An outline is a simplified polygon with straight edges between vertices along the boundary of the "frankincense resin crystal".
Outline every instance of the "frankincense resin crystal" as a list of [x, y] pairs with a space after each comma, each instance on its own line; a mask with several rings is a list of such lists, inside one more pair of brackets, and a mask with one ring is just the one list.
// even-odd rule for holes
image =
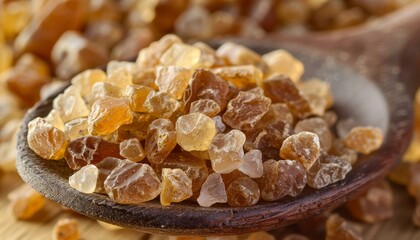
[[[298, 197], [305, 187], [319, 189], [343, 180], [356, 162], [358, 153], [368, 154], [381, 146], [384, 136], [379, 128], [353, 125], [345, 134], [336, 133], [337, 114], [331, 110], [334, 100], [329, 83], [315, 78], [305, 81], [303, 64], [290, 53], [281, 49], [266, 53], [262, 56], [247, 47], [231, 42], [225, 43], [216, 50], [201, 42], [189, 45], [174, 35], [167, 35], [140, 51], [136, 62], [111, 61], [105, 70], [87, 70], [77, 75], [71, 80], [72, 85], [54, 100], [53, 109], [46, 117], [33, 119], [29, 124], [28, 142], [31, 149], [45, 159], [65, 159], [69, 167], [76, 172], [69, 178], [69, 184], [77, 190], [86, 193], [106, 194], [114, 201], [121, 204], [138, 204], [159, 198], [162, 205], [172, 205], [182, 201], [189, 201], [204, 207], [209, 207], [217, 203], [237, 207], [254, 205], [262, 201], [276, 201], [284, 197]], [[182, 21], [198, 18], [229, 28], [235, 28], [223, 14], [216, 14], [218, 19], [210, 19], [209, 13], [203, 12], [204, 16], [184, 16]], [[28, 56], [19, 61], [22, 66], [30, 65], [44, 73], [43, 65]], [[377, 215], [364, 209], [375, 204], [367, 198], [360, 209], [364, 215]], [[103, 43], [103, 47], [116, 43], [119, 34], [114, 31], [112, 36]], [[94, 30], [92, 24], [87, 27], [91, 39], [101, 38], [101, 33]], [[176, 28], [186, 34], [186, 22], [178, 22]], [[330, 230], [331, 235], [341, 234], [339, 229]], [[118, 53], [128, 55], [127, 48]]]

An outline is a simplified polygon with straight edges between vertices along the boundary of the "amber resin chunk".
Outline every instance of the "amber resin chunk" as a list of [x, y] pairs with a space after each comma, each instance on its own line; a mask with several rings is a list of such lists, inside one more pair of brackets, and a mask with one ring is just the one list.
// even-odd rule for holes
[[[305, 168], [297, 161], [291, 160], [281, 160], [277, 161], [273, 160], [269, 160], [264, 162], [264, 172], [261, 178], [256, 179], [261, 191], [261, 199], [268, 201], [275, 201], [280, 199], [285, 196], [290, 196], [295, 197], [300, 194], [303, 190], [307, 182], [307, 176]], [[270, 184], [266, 184], [269, 182]]]
[[155, 92], [153, 91], [148, 94], [144, 104], [145, 109], [153, 116], [157, 118], [167, 118], [171, 117], [178, 108], [180, 108], [180, 104], [177, 100], [162, 92]]
[[68, 139], [64, 132], [56, 128], [44, 119], [38, 117], [31, 121], [28, 125], [28, 144], [31, 150], [40, 156], [45, 159], [50, 159], [57, 160], [63, 158], [68, 144]]
[[382, 144], [384, 136], [381, 129], [373, 127], [354, 127], [350, 132], [344, 139], [344, 144], [348, 147], [357, 151], [363, 154], [368, 154], [375, 150], [379, 149]]
[[254, 127], [261, 118], [268, 112], [271, 102], [270, 98], [249, 92], [245, 92], [241, 91], [238, 96], [231, 100], [228, 105], [226, 111], [223, 115], [223, 121], [231, 127], [236, 129], [243, 130], [249, 129]]
[[304, 71], [304, 67], [302, 63], [297, 59], [293, 57], [290, 53], [284, 50], [280, 49], [268, 53], [263, 55], [262, 58], [267, 64], [269, 68], [268, 76], [281, 75], [285, 75], [295, 82], [299, 81]]
[[257, 150], [253, 149], [245, 154], [243, 157], [243, 162], [241, 166], [240, 165], [239, 170], [247, 175], [252, 178], [259, 178], [263, 175], [263, 171], [262, 154], [260, 150]]
[[222, 79], [209, 70], [203, 69], [196, 69], [192, 76], [191, 82], [184, 94], [185, 105], [186, 111], [190, 111], [189, 110], [191, 103], [199, 99], [210, 99], [215, 101], [220, 107], [222, 110], [226, 107], [228, 100], [229, 87], [227, 82]]
[[162, 171], [162, 168], [180, 169], [184, 171], [189, 178], [191, 179], [192, 183], [192, 189], [193, 193], [199, 192], [203, 183], [208, 177], [208, 169], [205, 160], [201, 158], [196, 157], [191, 154], [187, 152], [181, 152], [177, 153], [172, 153], [167, 157], [163, 163], [155, 166], [158, 173]]
[[319, 116], [323, 116], [325, 112], [328, 108], [332, 107], [334, 99], [331, 91], [329, 83], [326, 82], [319, 79], [312, 79], [307, 81], [300, 83], [298, 87], [301, 93], [308, 101], [310, 105], [313, 114]]
[[354, 150], [345, 146], [342, 140], [338, 139], [335, 139], [329, 152], [332, 155], [338, 156], [350, 163], [352, 165], [354, 165], [356, 163], [358, 156], [358, 155], [357, 151]]
[[212, 205], [216, 203], [226, 203], [227, 201], [227, 195], [224, 183], [223, 182], [221, 175], [218, 173], [211, 173], [201, 187], [200, 194], [197, 200], [198, 204], [201, 206], [205, 207], [209, 207]]
[[103, 160], [96, 164], [96, 166], [98, 169], [98, 175], [97, 179], [95, 192], [102, 193], [106, 193], [104, 185], [105, 179], [109, 176], [113, 169], [123, 163], [123, 160], [118, 158], [111, 157], [107, 157], [103, 159]]
[[214, 73], [223, 79], [230, 82], [234, 85], [240, 89], [248, 89], [257, 85], [261, 86], [263, 79], [263, 72], [258, 68], [252, 65], [244, 65], [242, 66], [236, 66], [224, 67], [214, 68], [213, 71]]
[[59, 95], [53, 102], [53, 108], [59, 112], [62, 119], [63, 119], [64, 123], [77, 118], [87, 117], [89, 115], [89, 111], [83, 99], [78, 91], [73, 85], [66, 89], [64, 93]]
[[131, 110], [135, 112], [143, 112], [145, 113], [149, 111], [145, 108], [144, 104], [149, 93], [153, 91], [153, 89], [149, 87], [140, 85], [128, 85], [125, 91], [125, 95], [128, 100]]
[[87, 118], [77, 118], [67, 122], [64, 126], [64, 131], [65, 133], [68, 137], [70, 141], [73, 141], [74, 139], [88, 135], [88, 127]]
[[352, 168], [351, 164], [344, 159], [332, 155], [322, 154], [314, 163], [311, 168], [307, 170], [308, 184], [309, 186], [316, 189], [319, 189], [339, 181], [344, 179], [346, 175]]
[[133, 115], [128, 104], [124, 99], [114, 98], [110, 97], [97, 100], [93, 105], [90, 113], [88, 117], [88, 128], [89, 132], [93, 135], [104, 135], [112, 133], [118, 129], [122, 125], [131, 123], [133, 119]]
[[316, 118], [311, 118], [302, 120], [297, 123], [296, 124], [294, 130], [295, 133], [300, 133], [298, 132], [306, 131], [314, 133], [318, 135], [320, 143], [320, 145], [324, 151], [329, 151], [332, 145], [333, 137], [332, 133], [329, 127], [326, 122], [323, 118], [315, 117]]
[[191, 103], [190, 109], [190, 113], [196, 113], [194, 112], [202, 113], [209, 117], [215, 117], [221, 110], [220, 106], [213, 100], [209, 99], [200, 99]]
[[391, 218], [393, 215], [394, 209], [393, 203], [394, 203], [392, 190], [390, 185], [385, 179], [372, 186], [367, 191], [357, 198], [346, 203], [345, 206], [352, 216], [358, 219], [368, 223], [374, 223]]
[[77, 170], [84, 166], [91, 164], [95, 164], [103, 160], [104, 158], [109, 157], [123, 158], [120, 153], [119, 145], [105, 140], [99, 137], [91, 136], [84, 137], [78, 138], [70, 142], [65, 153], [65, 158], [70, 168], [74, 170]]
[[219, 47], [216, 52], [216, 55], [227, 60], [230, 64], [235, 65], [251, 65], [258, 66], [264, 70], [268, 67], [267, 66], [259, 54], [248, 48], [232, 42], [226, 42]]
[[75, 219], [71, 219], [67, 218], [65, 219], [61, 219], [54, 225], [52, 237], [53, 240], [76, 240], [80, 239], [80, 234], [79, 230], [78, 223]]
[[120, 155], [125, 158], [135, 162], [138, 162], [144, 159], [146, 155], [141, 144], [139, 140], [135, 138], [133, 138], [124, 141], [120, 143]]
[[104, 183], [105, 188], [108, 195], [114, 202], [125, 204], [137, 204], [151, 200], [158, 196], [161, 191], [161, 183], [159, 179], [152, 168], [148, 164], [135, 163], [131, 161], [125, 160], [118, 166], [112, 170], [112, 171], [106, 179]]
[[46, 203], [46, 199], [39, 193], [34, 190], [28, 185], [24, 184], [16, 189], [9, 193], [7, 197], [10, 201], [9, 206], [12, 212], [14, 217], [21, 220], [26, 220], [32, 217], [42, 209], [43, 209]]
[[95, 191], [97, 183], [98, 175], [98, 168], [94, 165], [89, 165], [85, 166], [80, 169], [69, 178], [69, 182], [70, 186], [81, 192], [86, 193], [92, 193]]
[[174, 148], [176, 145], [176, 140], [177, 138], [175, 128], [173, 124], [170, 120], [164, 119], [156, 119], [149, 125], [147, 134], [146, 139], [145, 147], [148, 160], [152, 163], [158, 164], [162, 163], [169, 154]]
[[203, 151], [208, 150], [212, 142], [213, 138], [216, 134], [216, 129], [215, 122], [209, 117], [201, 113], [191, 113], [182, 116], [177, 119], [176, 124], [176, 141], [184, 150], [189, 151]]
[[260, 190], [258, 185], [255, 181], [248, 177], [240, 177], [235, 180], [229, 184], [226, 190], [227, 194], [227, 201], [230, 206], [248, 206], [255, 205], [259, 201], [260, 195]]
[[319, 139], [318, 135], [313, 133], [304, 131], [293, 135], [289, 137], [284, 141], [282, 146], [280, 150], [280, 156], [284, 159], [290, 159], [299, 161], [307, 170], [313, 165], [320, 155], [321, 151]]
[[244, 133], [238, 130], [233, 130], [226, 134], [218, 134], [214, 137], [209, 149], [209, 154], [213, 170], [218, 173], [223, 173], [223, 174], [231, 172], [236, 169], [237, 169], [242, 165], [243, 161], [244, 152], [243, 147], [246, 137]]
[[180, 202], [191, 197], [193, 193], [192, 190], [192, 181], [182, 169], [178, 169], [162, 168], [162, 191], [160, 195], [160, 201], [162, 205], [167, 206], [174, 202]]
[[293, 114], [295, 116], [299, 118], [304, 118], [310, 115], [312, 111], [309, 102], [300, 94], [299, 90], [293, 82], [287, 77], [283, 75], [279, 75], [265, 80], [263, 83], [263, 87], [265, 92], [265, 95], [271, 99], [273, 103], [286, 103]]
[[156, 120], [156, 118], [149, 114], [141, 113], [133, 113], [133, 120], [130, 124], [126, 124], [119, 127], [115, 134], [116, 140], [117, 141], [119, 142], [133, 138], [137, 138], [141, 141], [146, 139], [148, 128], [148, 127], [152, 121]]
[[351, 224], [337, 214], [332, 214], [328, 219], [326, 225], [326, 240], [334, 240], [338, 239], [349, 240], [360, 240], [362, 239], [360, 235]]
[[159, 89], [159, 91], [167, 93], [171, 97], [177, 99], [181, 99], [185, 90], [188, 85], [188, 82], [192, 73], [190, 69], [182, 67], [172, 66], [165, 67], [158, 67], [156, 70], [156, 78], [155, 82]]

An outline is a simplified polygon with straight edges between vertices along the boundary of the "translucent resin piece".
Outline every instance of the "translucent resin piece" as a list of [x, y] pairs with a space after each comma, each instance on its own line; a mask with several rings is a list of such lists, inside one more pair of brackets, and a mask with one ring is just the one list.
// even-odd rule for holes
[[203, 69], [197, 69], [193, 74], [189, 88], [185, 91], [184, 96], [186, 111], [190, 111], [189, 110], [191, 103], [199, 99], [210, 99], [215, 101], [220, 107], [222, 110], [226, 107], [228, 100], [229, 87], [227, 82], [222, 79], [210, 71]]
[[104, 186], [109, 197], [115, 202], [125, 204], [137, 204], [151, 200], [158, 196], [161, 191], [161, 183], [159, 179], [152, 168], [146, 164], [136, 163], [126, 160], [115, 168], [112, 171], [105, 181]]
[[120, 155], [119, 145], [115, 143], [109, 142], [99, 137], [91, 136], [84, 137], [78, 138], [70, 142], [66, 150], [65, 157], [67, 163], [72, 170], [77, 170], [84, 166], [91, 164], [95, 164], [101, 161], [106, 157], [111, 157], [122, 158]]
[[211, 173], [203, 184], [201, 188], [200, 194], [197, 200], [198, 204], [201, 206], [205, 207], [209, 207], [214, 204], [217, 203], [226, 203], [227, 201], [227, 195], [223, 181], [221, 175], [218, 173]]
[[212, 165], [212, 167], [215, 172], [224, 174], [229, 173], [236, 169], [240, 168], [243, 162], [244, 151], [243, 147], [246, 137], [244, 133], [238, 130], [232, 130], [226, 134], [217, 134], [214, 138], [209, 149], [209, 153]]
[[13, 214], [14, 218], [21, 220], [25, 220], [29, 219], [45, 207], [46, 203], [46, 199], [39, 193], [34, 190], [29, 186], [24, 183], [23, 185], [15, 189], [8, 194], [7, 197], [10, 202], [9, 204], [9, 208]]
[[131, 123], [133, 119], [133, 116], [128, 103], [124, 99], [114, 98], [109, 97], [107, 98], [103, 98], [98, 100], [93, 104], [92, 109], [88, 117], [88, 129], [90, 134], [97, 135], [106, 135], [112, 133], [118, 129], [122, 125]]
[[161, 168], [168, 168], [175, 169], [177, 168], [182, 169], [191, 180], [192, 182], [192, 190], [194, 194], [199, 192], [203, 183], [208, 177], [208, 169], [205, 160], [201, 158], [196, 157], [187, 152], [182, 152], [178, 153], [171, 153], [165, 160], [162, 164], [155, 166], [159, 169], [156, 171], [161, 172]]
[[180, 100], [182, 97], [187, 86], [192, 73], [190, 69], [182, 67], [174, 66], [169, 66], [165, 67], [158, 67], [156, 70], [156, 78], [155, 82], [159, 89], [159, 91], [167, 93], [171, 97]]
[[54, 127], [44, 119], [38, 117], [31, 121], [28, 125], [28, 144], [31, 150], [40, 156], [45, 159], [50, 159], [57, 160], [63, 158], [68, 144], [68, 139], [64, 133], [64, 132]]
[[306, 131], [314, 133], [318, 135], [320, 143], [321, 146], [324, 151], [329, 151], [332, 145], [333, 137], [332, 133], [328, 125], [323, 118], [322, 118], [314, 117], [316, 118], [311, 118], [302, 120], [297, 123], [296, 124], [294, 130], [295, 133]]
[[240, 177], [235, 180], [229, 184], [226, 190], [227, 194], [227, 201], [230, 206], [250, 206], [254, 205], [259, 201], [260, 195], [260, 190], [258, 185], [255, 181], [248, 177]]
[[92, 70], [87, 70], [75, 76], [71, 81], [73, 86], [74, 86], [79, 90], [82, 97], [87, 100], [92, 88], [95, 83], [100, 82], [104, 82], [106, 78], [106, 76], [105, 72], [99, 69], [90, 69]]
[[231, 42], [226, 42], [219, 47], [216, 52], [216, 55], [227, 60], [230, 64], [235, 65], [252, 65], [257, 66], [261, 68], [265, 68], [267, 67], [265, 63], [263, 61], [260, 55], [250, 49], [235, 43]]
[[376, 223], [388, 219], [392, 217], [394, 212], [394, 202], [393, 193], [390, 185], [387, 181], [383, 180], [371, 187], [363, 194], [357, 198], [346, 203], [345, 205], [348, 210], [352, 216], [358, 219], [371, 224]]
[[332, 107], [334, 99], [330, 88], [330, 84], [326, 82], [319, 79], [312, 79], [307, 81], [300, 83], [298, 87], [301, 93], [309, 102], [313, 114], [319, 116], [323, 116], [326, 110]]
[[95, 191], [97, 183], [98, 175], [98, 168], [94, 165], [87, 165], [78, 170], [78, 171], [69, 177], [69, 182], [70, 186], [81, 192], [86, 193], [92, 193]]
[[203, 151], [208, 150], [213, 139], [216, 134], [216, 129], [215, 122], [209, 117], [201, 113], [189, 113], [191, 114], [184, 115], [178, 118], [176, 122], [176, 138], [177, 142], [184, 150], [189, 151]]
[[232, 99], [229, 103], [226, 111], [223, 115], [223, 121], [228, 125], [233, 128], [243, 130], [249, 129], [254, 127], [261, 118], [268, 112], [271, 102], [269, 98], [249, 92], [245, 92], [241, 91], [236, 98]]
[[328, 219], [326, 225], [326, 240], [335, 240], [339, 239], [346, 240], [360, 240], [362, 239], [360, 235], [351, 224], [337, 214], [332, 214]]
[[191, 113], [196, 113], [194, 112], [201, 113], [202, 113], [209, 117], [215, 117], [221, 110], [220, 106], [213, 100], [209, 99], [200, 99], [191, 103], [190, 112]]
[[133, 138], [124, 141], [120, 143], [120, 155], [125, 158], [130, 160], [136, 162], [142, 161], [146, 156], [145, 152], [139, 140], [135, 138]]
[[299, 161], [306, 169], [310, 168], [318, 158], [320, 155], [321, 148], [320, 147], [319, 138], [316, 134], [308, 132], [300, 132], [289, 137], [284, 141], [282, 146], [280, 150], [280, 156], [284, 159], [290, 159]]
[[288, 52], [284, 50], [280, 49], [267, 53], [262, 56], [263, 60], [268, 64], [269, 70], [268, 76], [281, 75], [285, 75], [289, 77], [294, 82], [298, 82], [300, 79], [304, 71], [304, 67], [302, 62], [295, 58]]
[[164, 119], [157, 119], [152, 122], [149, 126], [146, 138], [145, 147], [147, 155], [147, 159], [152, 163], [161, 164], [169, 154], [175, 147], [177, 142], [176, 141], [176, 133], [175, 128], [173, 124], [170, 120]]
[[52, 237], [53, 240], [76, 240], [80, 239], [80, 234], [79, 230], [78, 223], [75, 219], [71, 219], [67, 218], [65, 219], [61, 219], [54, 225]]
[[64, 131], [71, 142], [77, 138], [79, 138], [88, 135], [88, 127], [87, 118], [77, 118], [67, 122], [64, 126]]
[[88, 101], [89, 105], [93, 105], [94, 102], [99, 99], [107, 97], [113, 97], [118, 98], [122, 96], [124, 91], [120, 88], [105, 82], [96, 82], [98, 83], [94, 83], [88, 97]]
[[132, 123], [120, 126], [116, 132], [116, 141], [120, 142], [126, 140], [133, 138], [137, 138], [141, 141], [146, 139], [148, 128], [148, 127], [152, 121], [156, 120], [156, 118], [149, 114], [139, 113], [133, 113], [133, 119]]
[[151, 91], [148, 95], [144, 104], [144, 106], [149, 113], [154, 116], [158, 118], [168, 118], [172, 116], [174, 112], [180, 108], [180, 104], [177, 100], [162, 92], [155, 92]]
[[124, 89], [128, 86], [133, 84], [132, 73], [126, 68], [119, 68], [114, 71], [110, 72], [108, 72], [107, 77], [105, 81], [107, 83], [115, 86], [119, 88]]
[[262, 177], [256, 180], [260, 188], [261, 194], [261, 199], [268, 201], [275, 201], [280, 199], [286, 196], [290, 196], [295, 197], [300, 194], [303, 190], [307, 182], [307, 177], [305, 168], [297, 161], [291, 160], [281, 160], [277, 161], [273, 160], [269, 160], [264, 162], [264, 172]]
[[263, 173], [263, 171], [262, 154], [260, 150], [257, 150], [253, 149], [245, 154], [243, 157], [243, 162], [239, 169], [239, 170], [247, 175], [252, 178], [258, 178], [262, 177]]
[[360, 153], [364, 154], [368, 154], [380, 148], [383, 142], [384, 137], [381, 129], [373, 127], [354, 127], [350, 132], [344, 139], [344, 144], [348, 147], [355, 150]]
[[245, 65], [241, 66], [234, 66], [214, 68], [213, 71], [214, 73], [223, 79], [230, 82], [240, 89], [248, 89], [257, 85], [260, 86], [262, 85], [263, 77], [263, 72], [258, 68], [252, 65]]
[[149, 111], [145, 108], [144, 104], [149, 93], [153, 91], [153, 89], [149, 87], [140, 85], [130, 85], [128, 86], [127, 86], [125, 91], [125, 95], [128, 100], [131, 110], [135, 112], [141, 112], [145, 113]]
[[53, 102], [53, 108], [59, 112], [62, 119], [65, 122], [78, 118], [87, 117], [89, 114], [89, 110], [86, 105], [84, 101], [76, 87], [71, 86], [65, 90], [64, 93], [55, 98]]
[[199, 65], [198, 64], [200, 59], [201, 51], [200, 49], [186, 44], [178, 43], [174, 43], [169, 49], [164, 52], [160, 60], [160, 64], [161, 64], [165, 66], [175, 66], [187, 68], [194, 68]]
[[224, 133], [226, 129], [226, 125], [223, 123], [222, 118], [221, 116], [216, 116], [212, 118], [214, 120], [216, 128], [217, 133]]
[[160, 195], [160, 201], [162, 205], [167, 206], [174, 202], [180, 202], [192, 196], [193, 192], [192, 191], [192, 181], [182, 169], [178, 169], [162, 168], [162, 191]]
[[263, 83], [263, 87], [265, 92], [265, 95], [271, 99], [273, 103], [286, 103], [293, 115], [299, 118], [304, 118], [312, 114], [312, 110], [310, 105], [307, 99], [306, 99], [300, 94], [299, 90], [296, 86], [291, 80], [292, 79], [282, 75], [278, 75], [265, 80]]
[[106, 193], [104, 185], [104, 183], [106, 179], [110, 174], [114, 168], [118, 167], [119, 165], [123, 163], [123, 160], [118, 158], [111, 157], [107, 157], [103, 159], [103, 160], [96, 164], [96, 166], [98, 169], [98, 177], [95, 192], [100, 193]]
[[352, 168], [351, 164], [345, 160], [339, 157], [330, 155], [322, 154], [315, 162], [312, 166], [308, 171], [308, 185], [313, 188], [319, 189], [344, 179], [346, 175]]

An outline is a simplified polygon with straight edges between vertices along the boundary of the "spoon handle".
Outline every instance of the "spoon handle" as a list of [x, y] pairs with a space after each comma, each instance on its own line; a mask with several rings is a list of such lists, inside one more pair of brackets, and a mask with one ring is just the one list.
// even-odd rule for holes
[[[380, 78], [383, 74], [390, 74], [398, 79], [401, 72], [402, 63], [401, 59], [405, 52], [412, 48], [412, 45], [420, 43], [420, 4], [414, 4], [400, 10], [366, 24], [362, 26], [344, 30], [340, 30], [326, 33], [316, 33], [304, 36], [296, 36], [276, 35], [271, 40], [276, 42], [284, 40], [313, 47], [320, 50], [337, 59], [353, 66], [355, 70], [370, 78], [375, 80]], [[412, 52], [410, 52], [411, 59], [416, 59], [420, 61], [420, 51]]]

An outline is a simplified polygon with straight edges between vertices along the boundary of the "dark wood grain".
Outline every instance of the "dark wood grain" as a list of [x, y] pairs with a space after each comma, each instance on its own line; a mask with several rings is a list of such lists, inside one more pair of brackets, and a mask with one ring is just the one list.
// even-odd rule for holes
[[[395, 87], [395, 79], [389, 78], [372, 81], [359, 73], [314, 49], [286, 44], [280, 46], [286, 48], [303, 61], [306, 67], [305, 77], [318, 77], [331, 83], [336, 102], [335, 107], [341, 117], [352, 117], [362, 124], [378, 126], [387, 134], [383, 147], [372, 155], [364, 156], [344, 180], [319, 190], [305, 189], [301, 195], [295, 198], [287, 198], [274, 202], [263, 202], [251, 207], [234, 208], [221, 205], [205, 208], [189, 203], [174, 204], [169, 207], [162, 207], [158, 201], [153, 201], [139, 205], [123, 205], [112, 202], [108, 197], [97, 194], [83, 194], [70, 187], [66, 180], [71, 173], [64, 161], [53, 161], [43, 160], [30, 150], [26, 141], [27, 131], [27, 123], [38, 116], [45, 116], [51, 108], [53, 96], [37, 104], [26, 116], [19, 135], [17, 168], [24, 181], [49, 198], [78, 212], [97, 219], [130, 228], [153, 233], [200, 235], [225, 235], [272, 229], [278, 227], [288, 225], [327, 209], [335, 208], [362, 191], [374, 180], [385, 175], [405, 150], [411, 136], [412, 114], [411, 100], [404, 86]], [[254, 45], [247, 44], [261, 54], [273, 50], [273, 46], [261, 42]]]

